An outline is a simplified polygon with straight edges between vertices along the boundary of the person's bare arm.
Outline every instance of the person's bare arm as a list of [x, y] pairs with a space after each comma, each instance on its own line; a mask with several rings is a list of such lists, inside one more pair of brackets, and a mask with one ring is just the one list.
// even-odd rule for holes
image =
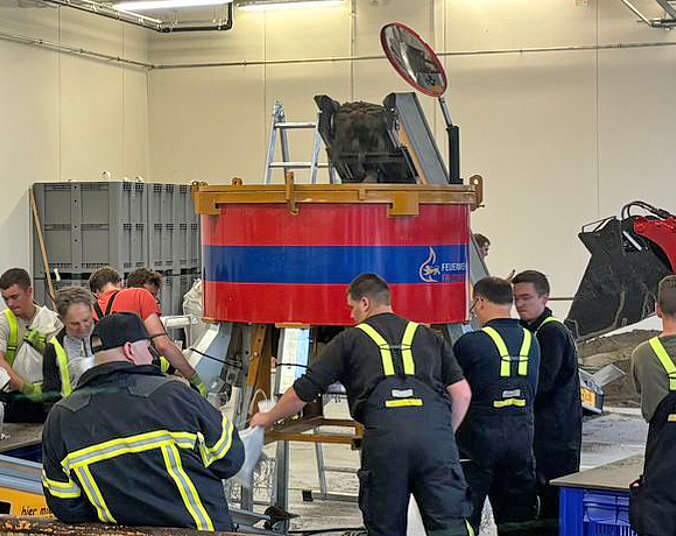
[[465, 417], [471, 402], [471, 389], [467, 381], [464, 379], [446, 387], [446, 389], [450, 396], [452, 401], [452, 420], [453, 430], [456, 431], [463, 421]]
[[285, 393], [277, 404], [269, 412], [260, 412], [253, 416], [250, 422], [250, 427], [260, 426], [266, 428], [268, 428], [278, 421], [296, 414], [306, 405], [298, 396], [293, 387], [290, 387]]
[[167, 359], [171, 365], [183, 375], [187, 380], [194, 376], [195, 371], [185, 358], [176, 344], [169, 338], [159, 317], [153, 313], [147, 317], [144, 321], [145, 326], [154, 343], [159, 353]]
[[0, 367], [4, 368], [8, 372], [10, 379], [9, 385], [13, 389], [18, 391], [22, 390], [25, 384], [24, 380], [21, 376], [17, 374], [7, 361], [5, 357], [5, 352], [0, 351]]

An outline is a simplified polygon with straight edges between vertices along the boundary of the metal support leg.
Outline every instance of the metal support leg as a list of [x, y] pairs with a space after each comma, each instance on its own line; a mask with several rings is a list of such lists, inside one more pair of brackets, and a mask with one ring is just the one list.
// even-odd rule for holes
[[[325, 467], [325, 462], [323, 452], [322, 443], [315, 443], [316, 459], [320, 492], [320, 498], [325, 499], [328, 491], [327, 489], [327, 485]], [[315, 428], [315, 432], [317, 431]]]
[[[284, 511], [288, 511], [289, 459], [289, 445], [288, 441], [278, 441], [276, 451], [276, 477], [275, 500], [275, 504]], [[278, 532], [285, 534], [288, 532], [289, 522], [285, 521], [278, 524]]]

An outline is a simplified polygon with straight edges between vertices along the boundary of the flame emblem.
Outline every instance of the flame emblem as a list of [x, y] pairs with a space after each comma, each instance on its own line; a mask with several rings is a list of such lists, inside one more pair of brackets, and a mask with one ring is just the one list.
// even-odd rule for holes
[[423, 262], [419, 269], [419, 276], [422, 281], [430, 283], [434, 282], [438, 282], [438, 279], [435, 279], [435, 276], [440, 276], [441, 273], [439, 268], [436, 264], [437, 259], [437, 255], [435, 251], [432, 247], [429, 247], [429, 255], [427, 259]]

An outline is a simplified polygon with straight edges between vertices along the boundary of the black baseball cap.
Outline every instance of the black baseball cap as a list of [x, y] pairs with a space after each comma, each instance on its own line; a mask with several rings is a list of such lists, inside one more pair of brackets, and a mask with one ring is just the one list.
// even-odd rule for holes
[[105, 316], [96, 324], [91, 336], [91, 344], [93, 352], [97, 352], [117, 348], [122, 346], [128, 342], [132, 343], [141, 340], [149, 340], [150, 337], [141, 319], [137, 314], [128, 312], [120, 312]]

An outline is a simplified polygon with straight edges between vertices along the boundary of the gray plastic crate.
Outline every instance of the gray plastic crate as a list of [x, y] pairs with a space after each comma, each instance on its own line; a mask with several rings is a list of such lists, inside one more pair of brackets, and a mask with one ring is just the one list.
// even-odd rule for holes
[[148, 210], [150, 230], [149, 241], [149, 267], [161, 271], [170, 271], [175, 274], [183, 270], [198, 267], [200, 262], [200, 254], [195, 259], [194, 254], [195, 246], [199, 251], [199, 218], [195, 213], [189, 186], [185, 185], [165, 184], [148, 184]]
[[[139, 267], [145, 267], [174, 274], [201, 268], [201, 253], [199, 216], [195, 214], [189, 185], [98, 182], [70, 182], [66, 183], [38, 183], [34, 185], [51, 267], [58, 269], [66, 278], [78, 273], [91, 272], [104, 265], [110, 265], [121, 273], [129, 272]], [[34, 230], [33, 275], [40, 278], [45, 276], [37, 234]]]
[[[47, 305], [49, 309], [54, 309], [51, 299], [48, 297], [47, 282], [45, 278], [35, 278], [33, 285], [34, 291], [34, 298], [37, 303], [41, 305]], [[71, 286], [81, 286], [89, 289], [88, 278], [81, 275], [74, 279], [63, 279], [59, 281], [52, 280], [56, 291], [63, 288]]]
[[[90, 272], [104, 265], [110, 265], [122, 273], [147, 265], [148, 253], [148, 239], [146, 185], [138, 183], [71, 182], [67, 183], [38, 183], [34, 185], [37, 204], [41, 217], [46, 246], [51, 267], [65, 274]], [[45, 276], [37, 233], [34, 229], [34, 275], [41, 278]]]
[[163, 275], [162, 287], [160, 291], [160, 305], [163, 315], [175, 315], [182, 314], [182, 305], [183, 295], [180, 275]]
[[178, 254], [178, 258], [175, 264], [181, 271], [199, 269], [201, 260], [200, 226], [195, 223], [184, 223], [179, 225], [176, 242]]
[[176, 231], [176, 225], [170, 224], [155, 223], [150, 230], [149, 245], [149, 258], [148, 267], [154, 270], [161, 271], [174, 271], [180, 269], [176, 264], [179, 234]]

